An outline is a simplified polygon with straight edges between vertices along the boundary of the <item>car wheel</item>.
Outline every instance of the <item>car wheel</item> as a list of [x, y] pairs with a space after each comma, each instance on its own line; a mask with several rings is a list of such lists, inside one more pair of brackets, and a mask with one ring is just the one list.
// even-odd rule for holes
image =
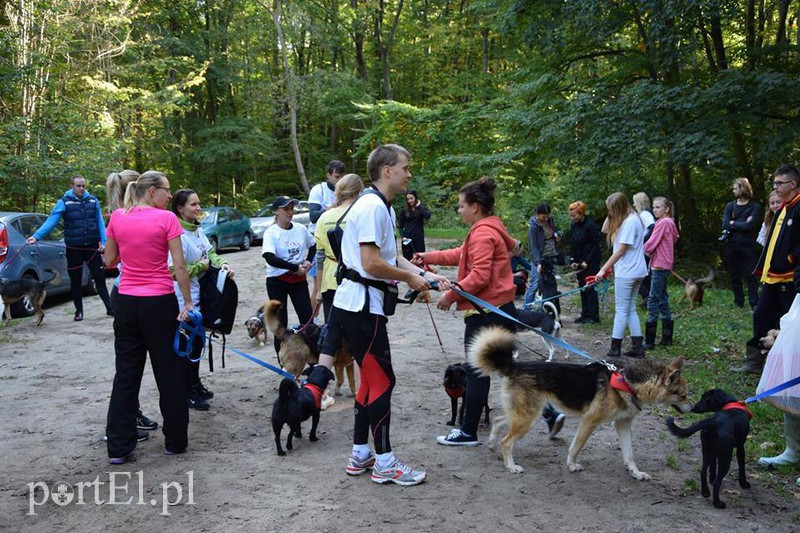
[[[11, 305], [11, 316], [17, 318], [34, 316], [35, 310], [27, 294], [22, 299], [16, 302]], [[26, 273], [23, 277], [23, 279], [37, 280], [37, 277], [31, 273]]]
[[241, 249], [245, 251], [249, 250], [251, 246], [251, 237], [249, 233], [245, 233], [243, 237], [242, 246], [241, 244]]
[[214, 252], [218, 252], [219, 248], [218, 243], [218, 241], [216, 237], [212, 236], [209, 240]]

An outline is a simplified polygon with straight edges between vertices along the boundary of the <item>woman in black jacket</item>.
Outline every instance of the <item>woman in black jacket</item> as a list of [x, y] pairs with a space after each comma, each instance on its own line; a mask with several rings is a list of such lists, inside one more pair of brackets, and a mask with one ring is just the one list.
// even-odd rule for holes
[[416, 191], [410, 190], [406, 192], [404, 209], [400, 210], [397, 226], [401, 229], [403, 255], [406, 259], [411, 260], [414, 253], [422, 253], [426, 251], [424, 236], [424, 221], [431, 218], [431, 213], [419, 200]]
[[[572, 221], [570, 230], [571, 264], [572, 269], [576, 271], [577, 279], [580, 287], [584, 287], [588, 276], [596, 274], [599, 269], [601, 257], [600, 246], [600, 232], [595, 222], [591, 219], [585, 216], [585, 202], [577, 201], [569, 205], [569, 215]], [[593, 286], [581, 292], [581, 315], [574, 321], [578, 323], [599, 323], [599, 305], [598, 296]]]
[[739, 307], [744, 307], [744, 293], [742, 279], [747, 284], [750, 307], [754, 310], [759, 298], [758, 291], [758, 282], [753, 272], [758, 257], [757, 253], [756, 240], [762, 216], [760, 205], [752, 199], [753, 195], [752, 187], [747, 178], [737, 178], [733, 183], [733, 193], [736, 199], [727, 204], [723, 215], [722, 226], [723, 233], [720, 238], [724, 243], [724, 256], [727, 269], [730, 275], [735, 304]]

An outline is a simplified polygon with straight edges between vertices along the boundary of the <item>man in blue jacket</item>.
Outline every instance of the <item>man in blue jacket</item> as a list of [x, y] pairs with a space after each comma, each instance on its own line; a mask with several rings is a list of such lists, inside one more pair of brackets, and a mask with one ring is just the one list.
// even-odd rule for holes
[[83, 309], [81, 288], [83, 265], [87, 265], [92, 276], [98, 293], [104, 303], [109, 316], [114, 316], [105, 282], [104, 269], [101, 255], [104, 249], [106, 238], [105, 227], [98, 199], [86, 191], [86, 181], [80, 174], [71, 178], [71, 187], [58, 201], [45, 222], [26, 242], [31, 245], [48, 236], [63, 217], [64, 223], [64, 236], [67, 264], [71, 285], [71, 293], [75, 308], [74, 321], [83, 321]]

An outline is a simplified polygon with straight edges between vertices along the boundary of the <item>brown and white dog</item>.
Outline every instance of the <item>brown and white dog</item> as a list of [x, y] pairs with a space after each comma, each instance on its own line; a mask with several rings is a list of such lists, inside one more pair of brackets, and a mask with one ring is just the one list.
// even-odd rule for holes
[[705, 277], [696, 279], [692, 278], [683, 279], [678, 274], [673, 271], [673, 274], [680, 280], [684, 282], [684, 293], [678, 301], [678, 303], [688, 299], [690, 311], [694, 309], [695, 303], [698, 305], [703, 305], [704, 288], [705, 284], [711, 282], [715, 277], [716, 272], [713, 267]]
[[249, 338], [255, 340], [261, 346], [265, 346], [268, 341], [268, 331], [264, 319], [264, 312], [263, 306], [258, 309], [257, 313], [246, 320], [245, 325]]
[[46, 297], [46, 287], [51, 284], [58, 284], [62, 279], [58, 271], [46, 270], [52, 274], [52, 278], [44, 282], [33, 279], [26, 278], [15, 280], [4, 278], [0, 278], [0, 293], [4, 306], [4, 319], [7, 326], [11, 319], [11, 305], [21, 300], [27, 296], [35, 311], [38, 317], [35, 323], [37, 326], [41, 324], [45, 315], [42, 307]]
[[[318, 363], [320, 353], [318, 343], [321, 328], [312, 322], [304, 326], [300, 331], [296, 332], [280, 322], [278, 312], [283, 304], [277, 300], [269, 300], [263, 305], [264, 315], [264, 320], [268, 328], [281, 342], [281, 347], [278, 356], [280, 362], [287, 371], [299, 377], [307, 365]], [[344, 383], [344, 373], [347, 373], [350, 395], [354, 397], [356, 390], [356, 384], [354, 372], [354, 362], [346, 340], [342, 339], [338, 349], [334, 355], [333, 367], [336, 375], [335, 395], [341, 395], [341, 388]]]
[[503, 376], [502, 391], [504, 415], [494, 418], [489, 444], [491, 448], [501, 428], [508, 429], [501, 442], [504, 462], [508, 472], [523, 473], [523, 468], [515, 463], [512, 454], [515, 442], [525, 436], [539, 417], [547, 403], [551, 402], [567, 413], [580, 417], [579, 427], [568, 451], [567, 466], [571, 472], [583, 470], [576, 459], [589, 438], [600, 424], [613, 420], [616, 428], [625, 465], [633, 477], [639, 480], [650, 479], [650, 475], [639, 470], [633, 458], [631, 427], [643, 404], [658, 404], [671, 405], [683, 414], [691, 409], [688, 385], [681, 372], [683, 358], [679, 357], [668, 364], [652, 360], [637, 361], [625, 366], [623, 381], [605, 365], [597, 362], [582, 366], [556, 362], [516, 362], [512, 355], [517, 348], [515, 335], [502, 328], [486, 328], [474, 338], [468, 351], [468, 362], [485, 375], [496, 373]]

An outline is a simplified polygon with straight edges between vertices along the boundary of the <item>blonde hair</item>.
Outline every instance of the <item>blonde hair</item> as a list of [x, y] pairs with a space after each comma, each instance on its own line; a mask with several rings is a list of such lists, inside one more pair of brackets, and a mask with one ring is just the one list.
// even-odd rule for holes
[[675, 218], [674, 208], [674, 204], [668, 199], [664, 197], [660, 196], [653, 199], [654, 205], [656, 201], [661, 201], [666, 208], [668, 212], [666, 216], [673, 218]]
[[643, 192], [639, 192], [633, 195], [633, 206], [637, 213], [651, 207], [650, 199], [647, 194]]
[[160, 187], [162, 180], [166, 180], [166, 175], [162, 172], [150, 170], [142, 174], [136, 181], [132, 181], [127, 185], [124, 198], [124, 206], [126, 210], [129, 210], [137, 204], [145, 194], [150, 187]]
[[[615, 236], [625, 220], [631, 214], [636, 213], [628, 201], [627, 197], [623, 193], [617, 192], [610, 195], [606, 200], [606, 205], [608, 210], [607, 227], [607, 240], [608, 244], [613, 246]], [[640, 223], [643, 224], [639, 218]]]
[[350, 173], [340, 178], [335, 187], [335, 200], [334, 207], [337, 207], [341, 205], [346, 201], [357, 197], [363, 189], [364, 187], [362, 179], [358, 174]]
[[740, 178], [736, 178], [733, 182], [734, 185], [739, 185], [742, 191], [742, 196], [748, 200], [752, 199], [753, 195], [753, 190], [751, 184], [747, 178], [742, 177]]
[[767, 229], [771, 228], [771, 224], [775, 214], [769, 206], [770, 200], [773, 196], [780, 198], [776, 190], [770, 192], [767, 198], [767, 205], [765, 211], [764, 219], [764, 223]]
[[112, 212], [123, 207], [125, 194], [128, 184], [138, 179], [140, 175], [138, 171], [127, 169], [119, 172], [113, 172], [108, 175], [106, 182], [107, 208], [108, 212]]

